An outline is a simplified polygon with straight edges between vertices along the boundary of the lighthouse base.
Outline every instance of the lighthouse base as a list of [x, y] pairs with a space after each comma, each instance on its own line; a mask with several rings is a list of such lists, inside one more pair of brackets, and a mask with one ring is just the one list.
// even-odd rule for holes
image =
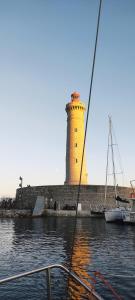
[[[78, 190], [78, 185], [50, 185], [48, 186], [31, 186], [25, 187], [21, 189], [17, 189], [16, 194], [16, 199], [14, 205], [14, 209], [25, 210], [30, 210], [32, 215], [38, 198], [36, 197], [42, 197], [44, 204], [44, 209], [43, 214], [48, 211], [59, 212], [65, 211], [70, 212], [74, 214], [76, 210]], [[110, 208], [114, 208], [116, 204], [115, 203], [114, 195], [113, 186], [108, 186], [108, 197], [105, 203], [104, 197], [104, 193], [105, 185], [81, 185], [80, 190], [79, 203], [78, 207], [78, 211], [85, 215], [85, 211], [89, 217], [93, 211], [98, 213]], [[131, 188], [125, 187], [118, 187], [118, 191], [120, 196], [126, 198], [128, 197], [131, 191]]]

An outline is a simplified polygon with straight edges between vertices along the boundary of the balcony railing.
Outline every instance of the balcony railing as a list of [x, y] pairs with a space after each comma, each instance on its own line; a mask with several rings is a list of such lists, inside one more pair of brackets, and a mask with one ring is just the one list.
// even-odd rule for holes
[[47, 275], [47, 288], [48, 300], [50, 300], [52, 299], [51, 294], [51, 287], [52, 289], [51, 280], [51, 269], [60, 269], [64, 272], [64, 276], [67, 275], [68, 275], [68, 278], [72, 278], [75, 282], [83, 287], [87, 292], [88, 293], [93, 296], [92, 299], [99, 300], [103, 300], [103, 298], [98, 295], [98, 293], [94, 290], [85, 284], [75, 273], [71, 271], [66, 267], [60, 264], [55, 264], [51, 265], [33, 270], [28, 272], [26, 272], [16, 275], [5, 278], [0, 280], [0, 286], [1, 284], [5, 284], [8, 282], [14, 281], [18, 279], [26, 277], [32, 275], [36, 273], [40, 273], [41, 272], [46, 271]]

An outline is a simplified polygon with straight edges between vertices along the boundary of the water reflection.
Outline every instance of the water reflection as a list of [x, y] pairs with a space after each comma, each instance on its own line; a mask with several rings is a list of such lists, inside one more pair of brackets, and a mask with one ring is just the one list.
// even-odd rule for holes
[[[103, 220], [86, 218], [88, 219], [77, 219], [77, 229], [71, 264], [72, 264], [72, 270], [90, 286], [95, 286], [96, 290], [106, 299], [112, 299], [112, 295], [96, 284], [93, 282], [91, 269], [97, 270], [106, 275], [105, 278], [109, 280], [111, 284], [122, 297], [127, 300], [134, 299], [135, 290], [133, 276], [135, 272], [135, 228], [131, 226], [122, 226], [114, 224], [106, 224]], [[74, 220], [71, 218], [45, 218], [41, 219], [30, 219], [0, 220], [0, 234], [1, 238], [0, 257], [0, 276], [1, 278], [40, 267], [55, 263], [65, 264], [69, 266], [72, 244], [74, 228]], [[23, 300], [27, 299], [40, 300], [45, 296], [45, 287], [46, 283], [43, 274], [39, 276], [32, 277], [24, 281], [19, 281], [13, 286], [0, 287], [0, 299], [9, 300], [13, 300], [18, 299]], [[59, 271], [52, 274], [52, 287], [53, 299], [67, 299], [65, 292], [65, 282], [63, 276]], [[70, 279], [69, 286], [70, 299], [89, 299], [84, 290], [80, 286], [76, 286]], [[107, 274], [119, 274], [125, 277], [108, 277]], [[126, 275], [132, 276], [127, 279]], [[82, 297], [79, 296], [82, 292]]]
[[[82, 279], [84, 283], [92, 289], [94, 289], [94, 285], [95, 281], [93, 277], [89, 275], [87, 271], [88, 267], [92, 262], [92, 254], [89, 243], [88, 234], [82, 227], [82, 220], [78, 218], [77, 222], [75, 238], [74, 243], [73, 252], [71, 260], [71, 268], [78, 276], [78, 277]], [[70, 299], [76, 300], [87, 299], [96, 299], [91, 295], [89, 295], [86, 291], [81, 285], [77, 285], [70, 277], [69, 279], [69, 291]]]
[[[13, 236], [14, 230], [13, 225], [13, 221], [7, 220], [2, 219], [0, 225], [0, 255], [4, 255], [7, 256], [12, 249], [13, 243]], [[4, 230], [4, 234], [3, 236], [3, 232]]]

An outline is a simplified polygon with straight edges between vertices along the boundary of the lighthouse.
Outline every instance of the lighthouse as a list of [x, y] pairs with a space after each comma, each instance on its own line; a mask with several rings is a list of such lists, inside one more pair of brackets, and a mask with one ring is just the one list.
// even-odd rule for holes
[[[80, 101], [80, 94], [77, 92], [73, 92], [71, 95], [71, 101], [66, 105], [67, 121], [67, 132], [66, 153], [66, 177], [65, 184], [70, 185], [77, 185], [79, 184], [81, 165], [84, 140], [84, 114], [86, 109], [84, 103]], [[84, 155], [82, 171], [81, 182], [82, 185], [87, 185], [88, 183], [88, 176], [87, 172], [86, 163], [85, 151], [84, 150]]]

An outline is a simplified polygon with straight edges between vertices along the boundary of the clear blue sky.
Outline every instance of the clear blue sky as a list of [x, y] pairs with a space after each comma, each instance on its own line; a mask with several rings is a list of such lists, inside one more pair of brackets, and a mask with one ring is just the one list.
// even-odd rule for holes
[[[0, 0], [0, 109], [0, 195], [15, 195], [15, 191], [18, 185], [20, 174], [24, 179], [24, 184], [36, 185], [63, 184], [65, 179], [66, 118], [65, 105], [70, 99], [70, 94], [75, 90], [80, 92], [82, 100], [87, 104], [89, 92], [90, 77], [97, 17], [98, 0], [20, 0]], [[135, 141], [134, 137], [135, 127], [135, 0], [104, 0], [103, 5], [93, 88], [87, 139], [87, 164], [90, 184], [104, 184], [105, 180], [106, 155], [108, 127], [108, 113], [112, 116], [123, 164], [126, 180], [125, 184], [129, 186], [129, 180], [135, 178]]]

